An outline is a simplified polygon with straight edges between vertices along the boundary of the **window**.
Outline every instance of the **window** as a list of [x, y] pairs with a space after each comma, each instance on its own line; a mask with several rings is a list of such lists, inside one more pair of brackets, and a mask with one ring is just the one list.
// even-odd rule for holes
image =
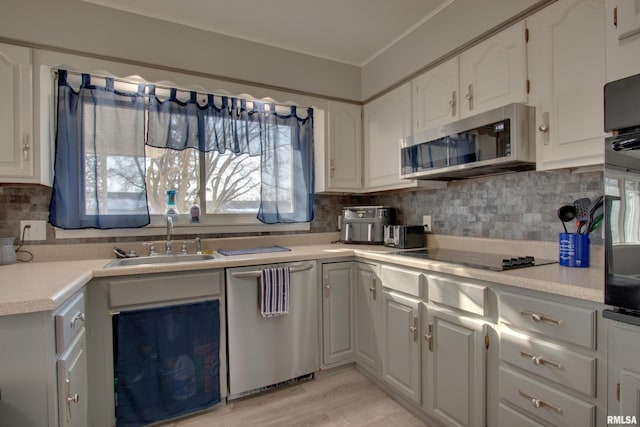
[[[312, 111], [300, 117], [294, 107], [284, 107], [190, 92], [179, 93], [176, 89], [164, 90], [164, 97], [156, 96], [155, 86], [114, 81], [110, 78], [93, 78], [83, 73], [82, 83], [68, 84], [66, 72], [60, 70], [55, 175], [50, 217], [51, 223], [62, 228], [118, 228], [139, 227], [149, 223], [150, 216], [162, 220], [167, 207], [167, 190], [175, 190], [177, 209], [180, 215], [177, 225], [190, 223], [192, 206], [199, 205], [201, 224], [244, 224], [309, 222], [312, 217], [313, 185], [312, 136]], [[80, 203], [69, 203], [71, 195], [76, 195]], [[76, 159], [69, 153], [80, 152]]]
[[640, 232], [634, 225], [640, 223], [640, 176], [634, 174], [621, 172], [615, 176], [609, 176], [605, 177], [605, 195], [614, 197], [611, 203], [611, 222], [612, 244], [640, 244]]

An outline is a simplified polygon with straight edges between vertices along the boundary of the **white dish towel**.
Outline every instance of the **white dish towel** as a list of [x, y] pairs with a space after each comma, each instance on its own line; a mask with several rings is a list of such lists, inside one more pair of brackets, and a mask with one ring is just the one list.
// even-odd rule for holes
[[261, 302], [260, 307], [262, 317], [272, 317], [285, 315], [289, 313], [290, 281], [290, 272], [289, 267], [272, 267], [263, 269], [261, 273], [260, 287], [261, 291]]

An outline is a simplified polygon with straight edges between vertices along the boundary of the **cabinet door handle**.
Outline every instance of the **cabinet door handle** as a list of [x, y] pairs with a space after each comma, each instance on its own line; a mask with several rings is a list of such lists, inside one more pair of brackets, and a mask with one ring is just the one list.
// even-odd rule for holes
[[561, 325], [562, 321], [545, 315], [526, 310], [521, 310], [520, 312], [521, 316], [530, 317], [533, 321], [537, 323], [539, 322], [543, 322], [557, 326]]
[[377, 298], [377, 291], [376, 278], [373, 278], [372, 281], [372, 286], [369, 287], [369, 291], [372, 293], [372, 297], [375, 301]]
[[86, 319], [85, 313], [84, 312], [80, 312], [75, 316], [73, 318], [70, 323], [71, 323], [71, 328], [75, 328], [75, 324], [79, 321], [84, 323]]
[[550, 141], [549, 129], [549, 114], [550, 113], [546, 112], [542, 114], [542, 122], [538, 128], [538, 129], [542, 134], [542, 141], [544, 145], [548, 145]]
[[329, 290], [331, 287], [329, 280], [327, 276], [326, 275], [323, 279], [324, 283], [323, 282], [325, 290]]
[[429, 325], [428, 323], [427, 334], [425, 334], [425, 339], [427, 340], [428, 344], [428, 350], [431, 352], [433, 352], [433, 325], [430, 323]]
[[413, 335], [414, 341], [417, 342], [418, 340], [418, 319], [417, 317], [413, 317], [413, 323], [410, 327], [409, 329], [410, 331]]
[[23, 158], [24, 161], [29, 161], [30, 157], [31, 144], [30, 143], [30, 135], [26, 133], [23, 136], [22, 146]]
[[542, 408], [546, 407], [554, 411], [559, 414], [562, 414], [563, 410], [559, 407], [551, 404], [543, 400], [537, 398], [519, 389], [519, 395], [524, 398], [529, 400], [534, 408]]
[[524, 351], [520, 351], [520, 355], [527, 358], [531, 359], [532, 362], [535, 366], [544, 365], [552, 367], [559, 369], [562, 369], [562, 364], [549, 360], [543, 358], [545, 357], [541, 356], [537, 356], [533, 354]]
[[335, 164], [334, 159], [331, 159], [330, 162], [330, 177], [334, 178], [335, 168]]
[[452, 94], [451, 99], [449, 102], [449, 104], [451, 108], [451, 116], [454, 117], [456, 116], [457, 98], [457, 91], [452, 91]]
[[66, 378], [65, 381], [67, 392], [66, 400], [67, 404], [67, 420], [71, 420], [71, 404], [74, 403], [78, 403], [79, 401], [79, 394], [75, 392], [72, 396], [71, 393], [71, 383], [70, 379]]
[[468, 87], [468, 91], [465, 97], [467, 99], [468, 103], [468, 107], [471, 112], [473, 109], [473, 98], [474, 100], [473, 91], [473, 84], [469, 84]]

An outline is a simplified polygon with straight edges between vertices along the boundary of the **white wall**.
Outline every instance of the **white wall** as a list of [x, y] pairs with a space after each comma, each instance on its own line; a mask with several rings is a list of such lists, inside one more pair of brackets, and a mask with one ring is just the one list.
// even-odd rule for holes
[[357, 67], [246, 41], [193, 28], [144, 17], [76, 0], [3, 0], [0, 9], [0, 39], [12, 40], [67, 49], [81, 53], [89, 53], [128, 60], [227, 77], [322, 95], [354, 100], [360, 100], [360, 69]]
[[436, 60], [531, 7], [556, 0], [451, 0], [449, 5], [362, 68], [259, 44], [176, 24], [145, 17], [77, 0], [3, 0], [0, 12], [0, 40], [30, 43], [107, 57], [112, 60], [121, 59], [245, 81], [346, 100], [366, 100], [432, 63]]
[[463, 45], [528, 9], [549, 2], [549, 0], [452, 0], [449, 5], [363, 67], [361, 78], [361, 97], [365, 100], [393, 85]]

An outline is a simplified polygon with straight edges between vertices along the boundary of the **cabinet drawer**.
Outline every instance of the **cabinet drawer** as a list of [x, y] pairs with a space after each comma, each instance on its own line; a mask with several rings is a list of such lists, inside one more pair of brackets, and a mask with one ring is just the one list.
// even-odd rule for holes
[[579, 426], [594, 426], [595, 420], [595, 406], [560, 391], [554, 389], [501, 366], [499, 374], [499, 393], [500, 397], [526, 412], [536, 416], [556, 426], [574, 427]]
[[487, 296], [488, 290], [486, 286], [464, 282], [463, 279], [456, 280], [447, 278], [428, 276], [428, 294], [429, 300], [438, 303], [482, 316], [487, 316]]
[[533, 420], [527, 416], [513, 409], [508, 407], [502, 403], [499, 403], [498, 418], [498, 427], [512, 427], [516, 426], [521, 427], [543, 427], [543, 425]]
[[523, 369], [576, 390], [587, 395], [595, 397], [596, 371], [596, 361], [594, 357], [587, 356], [546, 342], [534, 339], [515, 333], [506, 331], [501, 334], [500, 343], [500, 358], [504, 361]]
[[130, 278], [113, 280], [109, 283], [109, 299], [110, 307], [114, 308], [139, 305], [153, 305], [154, 303], [172, 301], [181, 302], [192, 299], [220, 295], [222, 291], [224, 281], [223, 270], [218, 270], [199, 273], [175, 273], [156, 275], [135, 276]]
[[83, 293], [79, 293], [69, 299], [54, 316], [55, 328], [56, 352], [61, 353], [67, 348], [69, 344], [79, 331], [83, 329], [85, 325], [85, 299]]
[[392, 266], [382, 265], [381, 274], [382, 283], [384, 287], [415, 296], [420, 296], [420, 285], [424, 277], [422, 273], [415, 271], [397, 268]]
[[501, 302], [500, 315], [501, 321], [514, 327], [535, 332], [556, 339], [572, 343], [595, 350], [595, 324], [596, 314], [594, 310], [518, 295], [507, 293], [502, 293], [500, 298]]

